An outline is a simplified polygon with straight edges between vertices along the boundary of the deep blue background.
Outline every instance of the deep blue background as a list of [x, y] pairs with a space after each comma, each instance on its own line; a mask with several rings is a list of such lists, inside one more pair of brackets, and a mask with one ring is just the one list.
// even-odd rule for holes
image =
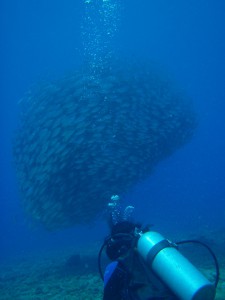
[[[125, 200], [136, 205], [136, 219], [154, 224], [161, 232], [210, 233], [225, 226], [225, 53], [225, 0], [170, 0], [123, 0], [120, 29], [116, 37], [116, 45], [121, 55], [154, 62], [167, 72], [187, 93], [193, 99], [199, 120], [199, 126], [192, 141], [156, 168], [155, 173], [146, 181], [140, 184], [126, 196]], [[13, 132], [17, 125], [18, 117], [18, 101], [33, 84], [43, 79], [62, 77], [65, 72], [75, 69], [82, 59], [81, 24], [83, 12], [83, 0], [38, 0], [2, 0], [0, 4], [1, 36], [0, 59], [1, 63], [1, 111], [0, 184], [0, 250], [1, 258], [24, 255], [36, 251], [45, 251], [76, 245], [78, 235], [80, 244], [87, 240], [101, 239], [107, 229], [104, 223], [93, 228], [76, 228], [54, 233], [49, 233], [40, 228], [32, 229], [21, 208], [13, 166], [11, 152]]]

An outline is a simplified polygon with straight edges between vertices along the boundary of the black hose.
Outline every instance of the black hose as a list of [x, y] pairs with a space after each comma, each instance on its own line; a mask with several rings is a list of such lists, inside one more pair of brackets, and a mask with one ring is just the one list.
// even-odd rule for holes
[[98, 268], [101, 279], [104, 281], [104, 278], [101, 265], [101, 258], [102, 252], [105, 247], [107, 244], [107, 242], [104, 242], [99, 251], [98, 256]]
[[185, 244], [190, 243], [194, 243], [199, 244], [205, 247], [210, 253], [213, 258], [215, 265], [216, 272], [216, 276], [214, 284], [215, 288], [217, 287], [219, 280], [220, 275], [219, 264], [215, 254], [214, 253], [210, 247], [206, 244], [200, 241], [196, 240], [183, 240], [185, 241], [181, 241], [174, 243], [177, 245]]
[[99, 251], [98, 256], [98, 268], [101, 279], [104, 281], [104, 278], [102, 270], [101, 262], [102, 252], [107, 245], [109, 241], [109, 240], [114, 239], [118, 239], [122, 238], [128, 240], [129, 240], [133, 239], [133, 235], [125, 233], [119, 233], [112, 235], [106, 238], [104, 242]]

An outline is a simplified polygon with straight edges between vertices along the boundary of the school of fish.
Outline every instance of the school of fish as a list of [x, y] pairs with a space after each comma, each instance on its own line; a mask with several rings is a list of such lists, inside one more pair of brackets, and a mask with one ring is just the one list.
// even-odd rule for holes
[[129, 64], [117, 64], [104, 69], [97, 77], [90, 76], [82, 69], [69, 76], [51, 83], [46, 83], [28, 92], [20, 102], [20, 125], [15, 135], [13, 147], [14, 161], [23, 205], [26, 211], [36, 220], [49, 229], [56, 229], [82, 223], [89, 223], [97, 218], [106, 208], [111, 195], [124, 193], [140, 181], [148, 177], [158, 162], [167, 157], [190, 140], [195, 130], [197, 123], [196, 115], [190, 100], [174, 87], [170, 81], [154, 71], [149, 66]]

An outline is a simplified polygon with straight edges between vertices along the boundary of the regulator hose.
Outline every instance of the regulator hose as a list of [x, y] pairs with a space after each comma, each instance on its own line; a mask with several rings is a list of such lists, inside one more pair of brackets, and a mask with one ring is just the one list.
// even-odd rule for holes
[[125, 240], [133, 240], [134, 238], [134, 236], [130, 234], [122, 233], [116, 233], [118, 234], [111, 235], [105, 239], [105, 240], [99, 251], [98, 256], [98, 268], [101, 279], [104, 281], [104, 277], [103, 275], [101, 261], [102, 253], [104, 249], [107, 245], [111, 239], [119, 240], [119, 239], [123, 238]]

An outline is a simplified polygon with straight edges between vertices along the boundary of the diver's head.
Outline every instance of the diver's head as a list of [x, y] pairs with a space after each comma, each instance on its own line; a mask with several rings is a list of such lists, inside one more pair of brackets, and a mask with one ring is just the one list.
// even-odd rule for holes
[[112, 236], [118, 234], [133, 234], [134, 230], [136, 226], [137, 225], [132, 222], [128, 221], [125, 220], [125, 221], [120, 222], [115, 224], [112, 228], [111, 234]]
[[141, 227], [139, 226], [141, 225], [133, 223], [129, 221], [123, 221], [116, 224], [112, 227], [111, 236], [107, 239], [106, 243], [107, 247], [106, 248], [106, 253], [110, 260], [115, 260], [126, 255], [127, 254], [129, 250], [133, 249], [135, 245], [136, 235], [136, 229]]

